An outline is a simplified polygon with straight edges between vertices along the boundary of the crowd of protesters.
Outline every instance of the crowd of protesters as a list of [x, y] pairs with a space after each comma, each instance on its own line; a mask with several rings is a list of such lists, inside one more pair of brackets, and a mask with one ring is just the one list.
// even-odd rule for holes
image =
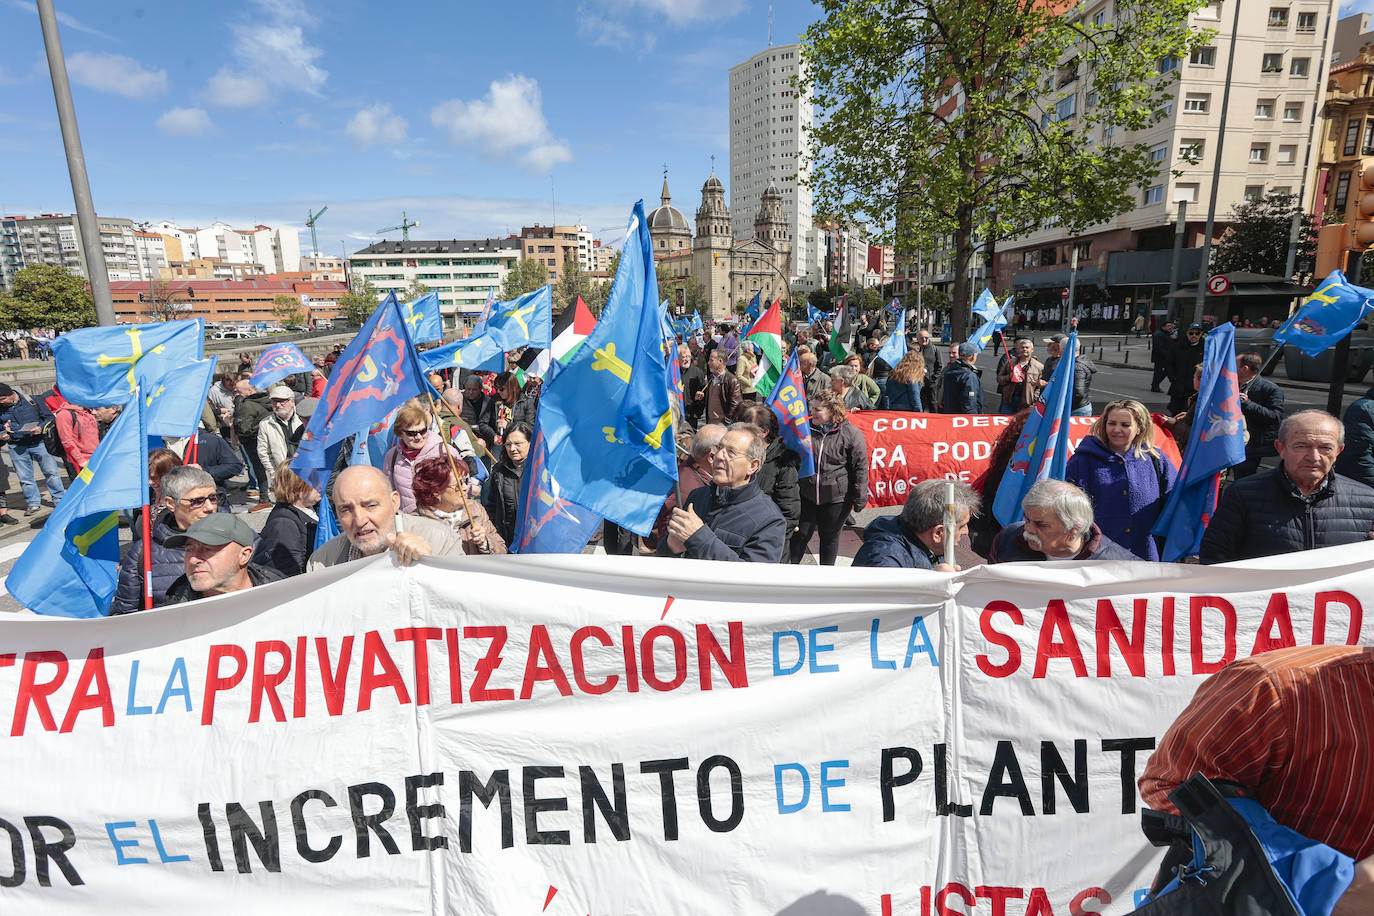
[[[1169, 415], [1154, 417], [1132, 398], [1108, 402], [1077, 447], [1062, 481], [1043, 481], [1024, 496], [1021, 522], [999, 526], [990, 508], [1030, 408], [1064, 361], [1064, 336], [1008, 339], [983, 352], [970, 344], [940, 346], [926, 327], [910, 329], [904, 355], [890, 367], [880, 355], [889, 338], [884, 315], [863, 315], [837, 360], [830, 321], [789, 326], [782, 335], [784, 356], [796, 351], [810, 414], [814, 473], [802, 477], [800, 456], [781, 438], [777, 418], [755, 384], [756, 348], [728, 324], [678, 342], [684, 411], [676, 430], [681, 495], [669, 495], [652, 532], [643, 538], [607, 522], [595, 537], [607, 552], [763, 562], [836, 564], [845, 528], [863, 537], [853, 564], [949, 569], [944, 549], [967, 534], [969, 550], [990, 562], [1069, 559], [1159, 560], [1161, 541], [1151, 532], [1180, 474], [1156, 440], [1167, 429], [1182, 447], [1194, 418], [1203, 333], [1194, 326], [1176, 341], [1167, 322], [1155, 333], [1156, 380], [1171, 383]], [[376, 469], [335, 474], [323, 494], [292, 472], [289, 465], [341, 346], [314, 367], [259, 392], [252, 387], [250, 354], [212, 384], [190, 463], [187, 440], [170, 440], [149, 456], [151, 588], [154, 606], [252, 584], [391, 549], [407, 563], [427, 554], [504, 554], [514, 540], [541, 383], [519, 371], [519, 353], [509, 354], [508, 371], [493, 373], [449, 370], [429, 376], [438, 398], [412, 398], [368, 444]], [[1259, 356], [1246, 352], [1237, 361], [1247, 442], [1245, 462], [1232, 469], [1199, 557], [1212, 563], [1363, 540], [1374, 525], [1374, 388], [1350, 407], [1344, 423], [1314, 410], [1285, 416], [1282, 390], [1259, 375]], [[945, 531], [943, 480], [913, 486], [900, 513], [857, 527], [855, 514], [867, 505], [869, 453], [854, 411], [984, 413], [983, 358], [994, 359], [996, 411], [1008, 415], [985, 472], [973, 485], [957, 484], [958, 527]], [[29, 514], [63, 498], [59, 462], [78, 474], [118, 410], [69, 404], [55, 388], [33, 399], [0, 384], [0, 440], [8, 444]], [[144, 585], [144, 542], [136, 537], [121, 563], [113, 614], [140, 609]], [[244, 544], [242, 528], [223, 522], [195, 527], [202, 518], [230, 514], [230, 491], [243, 493], [242, 512], [270, 511], [261, 532]], [[1091, 417], [1094, 364], [1080, 352], [1074, 361], [1073, 413]], [[319, 503], [329, 497], [342, 534], [316, 550]], [[196, 545], [202, 569], [193, 577], [186, 544]], [[0, 505], [0, 525], [17, 521]]]

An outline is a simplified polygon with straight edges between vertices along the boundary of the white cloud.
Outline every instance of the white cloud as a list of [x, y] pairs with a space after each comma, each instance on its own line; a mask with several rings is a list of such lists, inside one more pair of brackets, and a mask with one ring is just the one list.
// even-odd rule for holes
[[294, 123], [299, 128], [309, 130], [318, 130], [321, 126], [319, 122], [309, 113], [302, 113], [296, 117]]
[[394, 113], [388, 104], [377, 104], [358, 111], [347, 125], [345, 131], [350, 140], [360, 149], [366, 149], [384, 143], [399, 143], [405, 141], [408, 123], [404, 118]]
[[262, 25], [234, 26], [234, 53], [248, 71], [259, 76], [273, 87], [289, 88], [313, 94], [318, 93], [329, 75], [315, 63], [323, 55], [322, 50], [307, 43], [301, 26], [282, 23], [270, 23]]
[[505, 79], [493, 81], [485, 97], [471, 101], [452, 99], [438, 105], [430, 112], [433, 125], [445, 131], [455, 145], [475, 145], [483, 155], [497, 160], [527, 146], [520, 161], [533, 172], [547, 171], [555, 165], [572, 159], [572, 153], [565, 143], [553, 139], [542, 110], [542, 100], [538, 81], [517, 73]]
[[651, 32], [638, 32], [627, 26], [624, 19], [604, 14], [585, 5], [578, 8], [577, 17], [579, 35], [597, 46], [609, 47], [621, 50], [637, 50], [640, 57], [652, 51], [656, 43], [656, 36]]
[[202, 136], [215, 130], [215, 126], [206, 111], [200, 108], [178, 108], [169, 110], [156, 120], [156, 126], [161, 132], [173, 136], [191, 137]]
[[[113, 41], [117, 40], [113, 36], [91, 27], [87, 26], [65, 12], [57, 11], [56, 18], [59, 23], [67, 28]], [[10, 0], [9, 6], [37, 15], [38, 11], [36, 4], [22, 0]]]
[[146, 70], [138, 61], [123, 55], [82, 51], [68, 55], [66, 62], [69, 75], [73, 82], [101, 91], [133, 98], [148, 98], [166, 92], [169, 87], [166, 70]]
[[230, 25], [233, 39], [229, 46], [237, 65], [221, 67], [205, 89], [205, 97], [212, 104], [223, 107], [248, 107], [269, 101], [274, 90], [298, 91], [318, 96], [329, 74], [317, 64], [324, 52], [307, 41], [304, 29], [315, 22], [302, 0], [251, 0], [253, 20]]
[[622, 20], [631, 12], [636, 11], [655, 17], [661, 17], [676, 27], [688, 26], [732, 18], [744, 9], [744, 0], [597, 0], [598, 5], [606, 11], [607, 17]]
[[267, 84], [256, 76], [234, 72], [227, 67], [222, 67], [209, 81], [205, 93], [208, 103], [221, 107], [232, 108], [246, 108], [258, 105], [266, 101], [268, 94]]

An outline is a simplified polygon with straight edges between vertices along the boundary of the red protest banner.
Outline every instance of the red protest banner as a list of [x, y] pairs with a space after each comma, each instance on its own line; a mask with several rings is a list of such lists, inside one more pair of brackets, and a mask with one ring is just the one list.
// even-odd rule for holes
[[[934, 478], [954, 478], [976, 485], [987, 471], [994, 441], [1013, 417], [1000, 415], [950, 415], [887, 411], [856, 411], [848, 414], [849, 421], [864, 434], [869, 454], [869, 507], [902, 506], [910, 487], [921, 481]], [[1174, 438], [1155, 418], [1155, 445], [1177, 466], [1182, 458]], [[1088, 433], [1096, 417], [1073, 417], [1070, 428], [1070, 450]]]

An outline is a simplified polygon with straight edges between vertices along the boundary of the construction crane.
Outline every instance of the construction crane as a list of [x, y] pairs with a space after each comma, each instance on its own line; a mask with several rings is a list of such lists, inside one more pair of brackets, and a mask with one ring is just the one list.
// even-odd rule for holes
[[320, 253], [316, 233], [316, 221], [329, 209], [327, 204], [317, 212], [312, 213], [308, 208], [308, 217], [304, 224], [311, 230], [312, 240], [312, 256], [319, 256]]
[[376, 231], [378, 235], [393, 231], [400, 230], [403, 234], [403, 240], [409, 241], [409, 229], [417, 227], [420, 225], [417, 221], [408, 221], [405, 211], [403, 211], [403, 218], [401, 224], [395, 226], [383, 228]]

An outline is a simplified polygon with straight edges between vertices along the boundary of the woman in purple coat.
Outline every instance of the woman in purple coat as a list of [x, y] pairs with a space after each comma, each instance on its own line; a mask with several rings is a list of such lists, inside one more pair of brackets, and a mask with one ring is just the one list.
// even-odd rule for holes
[[1080, 487], [1090, 496], [1094, 505], [1094, 519], [1104, 534], [1142, 559], [1159, 561], [1158, 545], [1150, 533], [1178, 476], [1174, 464], [1154, 446], [1154, 426], [1146, 409], [1138, 400], [1122, 399], [1108, 404], [1067, 462], [1066, 480]]

